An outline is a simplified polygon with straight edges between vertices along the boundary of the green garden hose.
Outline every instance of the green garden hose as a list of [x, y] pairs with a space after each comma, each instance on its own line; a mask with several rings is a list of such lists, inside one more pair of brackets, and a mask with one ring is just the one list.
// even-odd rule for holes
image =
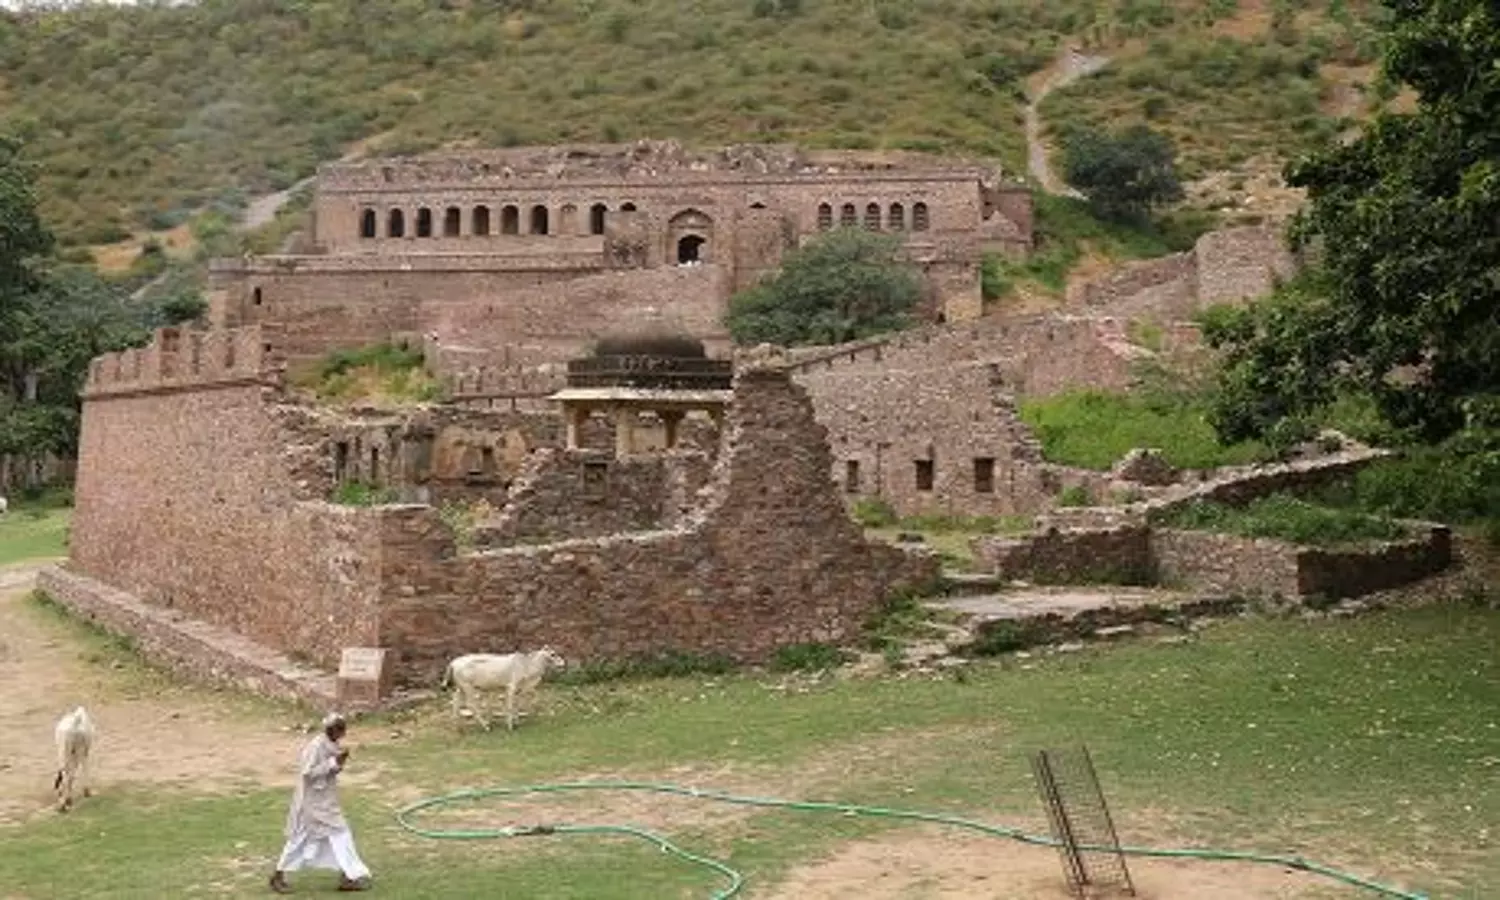
[[[1032, 835], [1015, 828], [988, 824], [942, 814], [841, 803], [800, 801], [738, 795], [666, 784], [620, 781], [587, 781], [462, 790], [410, 804], [396, 813], [397, 822], [406, 830], [420, 836], [435, 839], [486, 839], [554, 834], [602, 834], [629, 835], [655, 844], [664, 852], [710, 869], [727, 879], [728, 885], [712, 894], [712, 900], [728, 900], [743, 888], [745, 876], [722, 862], [688, 852], [655, 833], [629, 825], [568, 825], [508, 826], [503, 828], [443, 830], [423, 828], [411, 822], [411, 815], [434, 807], [498, 796], [585, 791], [637, 791], [684, 796], [739, 805], [837, 813], [853, 816], [870, 816], [948, 825], [1041, 846], [1056, 847], [1059, 843], [1050, 836]], [[1400, 900], [1429, 900], [1425, 895], [1408, 892], [1297, 857], [1205, 849], [1166, 849], [1122, 847], [1120, 851], [1126, 855], [1266, 863], [1314, 873]], [[1091, 850], [1106, 850], [1101, 847], [1082, 847]]]

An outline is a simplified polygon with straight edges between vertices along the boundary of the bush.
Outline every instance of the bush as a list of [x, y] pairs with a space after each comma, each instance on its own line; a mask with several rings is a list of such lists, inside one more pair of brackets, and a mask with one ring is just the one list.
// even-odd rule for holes
[[885, 500], [878, 498], [862, 498], [854, 502], [852, 509], [852, 516], [858, 524], [868, 528], [883, 528], [897, 524], [898, 517], [893, 507]]
[[1152, 208], [1183, 198], [1183, 193], [1175, 162], [1175, 151], [1170, 138], [1143, 125], [1135, 125], [1117, 133], [1106, 133], [1091, 129], [1077, 129], [1064, 138], [1064, 168], [1066, 181], [1087, 195], [1090, 203], [1102, 217], [1113, 220], [1143, 219]]
[[655, 654], [640, 655], [618, 660], [587, 663], [576, 667], [570, 667], [556, 676], [556, 681], [563, 684], [582, 685], [620, 680], [685, 677], [695, 675], [723, 675], [735, 670], [738, 664], [723, 654], [699, 654], [670, 650]]
[[835, 668], [852, 660], [852, 654], [832, 645], [816, 642], [810, 642], [779, 647], [774, 651], [770, 664], [770, 670], [779, 672], [796, 671], [818, 671]]
[[1394, 457], [1375, 461], [1353, 475], [1319, 492], [1316, 499], [1331, 505], [1368, 514], [1477, 525], [1500, 534], [1500, 434], [1488, 429], [1464, 431], [1440, 445], [1404, 448]]
[[357, 480], [342, 482], [333, 490], [332, 502], [342, 505], [366, 507], [399, 502], [398, 494], [391, 488], [367, 483]]
[[387, 343], [382, 343], [355, 349], [334, 351], [326, 356], [319, 365], [318, 374], [324, 378], [346, 373], [357, 368], [370, 368], [384, 372], [388, 372], [405, 369], [420, 368], [425, 364], [422, 351]]
[[1158, 524], [1184, 529], [1212, 531], [1256, 538], [1269, 538], [1307, 545], [1322, 546], [1397, 539], [1409, 536], [1408, 528], [1388, 518], [1317, 504], [1285, 494], [1274, 494], [1240, 507], [1205, 501], [1199, 501], [1161, 515], [1156, 520]]

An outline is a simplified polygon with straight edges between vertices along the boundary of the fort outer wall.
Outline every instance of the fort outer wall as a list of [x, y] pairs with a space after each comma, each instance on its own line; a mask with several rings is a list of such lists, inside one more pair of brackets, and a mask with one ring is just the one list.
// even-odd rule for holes
[[163, 330], [149, 347], [95, 359], [85, 386], [76, 495], [68, 569], [123, 591], [150, 605], [199, 618], [275, 648], [293, 650], [326, 663], [345, 645], [369, 645], [378, 639], [379, 540], [357, 510], [306, 501], [293, 476], [274, 404], [278, 374], [263, 331], [255, 327], [235, 332], [185, 333]]
[[674, 650], [762, 661], [780, 644], [849, 639], [891, 592], [936, 577], [936, 559], [867, 540], [846, 515], [827, 473], [832, 461], [807, 395], [781, 371], [747, 371], [737, 375], [723, 443], [700, 502], [672, 529], [458, 554], [453, 532], [430, 506], [339, 507], [308, 496], [301, 472], [333, 447], [297, 445], [308, 436], [285, 420], [299, 413], [283, 404], [272, 334], [251, 328], [207, 335], [163, 330], [149, 348], [95, 359], [87, 387], [71, 560], [53, 579], [80, 608], [105, 606], [111, 588], [147, 605], [231, 630], [271, 649], [332, 668], [346, 646], [384, 646], [393, 651], [398, 678], [430, 682], [456, 653], [551, 643], [576, 660], [592, 661]]

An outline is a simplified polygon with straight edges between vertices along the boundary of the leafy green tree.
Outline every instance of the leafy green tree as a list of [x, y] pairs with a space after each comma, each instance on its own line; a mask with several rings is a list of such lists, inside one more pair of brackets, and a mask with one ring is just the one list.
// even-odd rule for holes
[[1392, 13], [1382, 75], [1415, 88], [1420, 97], [1415, 113], [1382, 112], [1356, 141], [1325, 147], [1287, 167], [1288, 183], [1308, 191], [1308, 204], [1289, 229], [1292, 247], [1306, 250], [1318, 268], [1260, 304], [1215, 316], [1204, 335], [1225, 354], [1214, 424], [1226, 441], [1305, 429], [1305, 419], [1342, 391], [1371, 396], [1389, 426], [1431, 443], [1464, 428], [1500, 426], [1500, 98], [1500, 13], [1490, 0], [1382, 0]]
[[1183, 195], [1175, 160], [1175, 148], [1168, 137], [1143, 125], [1135, 125], [1116, 133], [1108, 133], [1092, 129], [1077, 129], [1064, 138], [1064, 177], [1069, 184], [1083, 192], [1100, 217], [1116, 220], [1139, 220], [1148, 216], [1152, 208], [1181, 199]]
[[907, 327], [911, 322], [911, 313], [923, 294], [922, 279], [916, 266], [901, 257], [902, 243], [900, 237], [854, 228], [839, 228], [821, 235], [785, 256], [778, 274], [731, 298], [725, 322], [734, 340], [739, 344], [771, 343], [785, 346], [836, 343]]

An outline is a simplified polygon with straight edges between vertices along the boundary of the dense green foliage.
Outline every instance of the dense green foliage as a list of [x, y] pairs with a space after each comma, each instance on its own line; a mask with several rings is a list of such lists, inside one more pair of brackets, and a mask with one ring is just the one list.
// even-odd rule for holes
[[1215, 38], [1211, 30], [1235, 18], [1235, 2], [1187, 4], [1134, 0], [700, 0], [690, 8], [665, 0], [198, 0], [192, 3], [87, 4], [75, 9], [0, 13], [0, 115], [46, 159], [44, 213], [66, 240], [102, 244], [142, 228], [167, 229], [208, 205], [242, 206], [245, 197], [287, 187], [363, 139], [382, 151], [405, 152], [464, 142], [492, 145], [669, 137], [707, 144], [743, 140], [792, 140], [815, 146], [958, 150], [996, 158], [1012, 171], [1023, 172], [1022, 79], [1046, 65], [1064, 40], [1082, 38], [1119, 58], [1105, 73], [1053, 94], [1046, 111], [1058, 122], [1101, 126], [1150, 111], [1153, 125], [1167, 129], [1196, 170], [1255, 149], [1275, 149], [1334, 127], [1318, 110], [1319, 64], [1372, 58], [1362, 0], [1298, 0], [1299, 28]]
[[201, 300], [189, 289], [149, 290], [142, 280], [150, 274], [119, 281], [107, 281], [86, 267], [63, 263], [51, 256], [56, 244], [38, 215], [32, 168], [21, 156], [19, 143], [0, 137], [0, 467], [18, 470], [23, 483], [35, 477], [35, 468], [27, 463], [51, 454], [72, 455], [77, 441], [78, 391], [89, 361], [98, 354], [144, 340], [151, 327], [196, 317], [202, 310]]
[[1270, 538], [1301, 544], [1323, 546], [1402, 538], [1408, 534], [1407, 529], [1388, 518], [1318, 504], [1284, 494], [1276, 494], [1254, 500], [1243, 508], [1206, 501], [1196, 501], [1160, 517], [1160, 524], [1185, 529], [1214, 531], [1256, 538]]
[[1145, 221], [1152, 209], [1182, 199], [1183, 193], [1175, 163], [1175, 150], [1168, 137], [1139, 123], [1114, 133], [1083, 127], [1065, 136], [1063, 165], [1065, 181], [1086, 195], [1090, 204], [1101, 217], [1117, 221]]
[[1253, 441], [1225, 447], [1220, 444], [1206, 417], [1207, 404], [1194, 394], [1146, 391], [1129, 394], [1084, 390], [1024, 401], [1020, 408], [1021, 419], [1035, 431], [1046, 459], [1058, 463], [1099, 470], [1108, 469], [1133, 447], [1160, 448], [1165, 459], [1176, 467], [1197, 469], [1252, 462], [1265, 457], [1265, 448]]
[[786, 255], [778, 273], [731, 298], [725, 322], [732, 337], [739, 344], [770, 343], [785, 346], [838, 343], [904, 328], [912, 322], [911, 312], [923, 294], [921, 276], [916, 266], [902, 258], [900, 236], [855, 228], [838, 228], [820, 235]]
[[1466, 428], [1500, 428], [1500, 196], [1500, 11], [1488, 0], [1436, 0], [1420, 3], [1389, 0], [1394, 22], [1384, 66], [1389, 79], [1416, 87], [1421, 97], [1415, 114], [1382, 114], [1357, 141], [1325, 147], [1289, 168], [1289, 181], [1308, 190], [1309, 203], [1291, 228], [1294, 245], [1314, 251], [1320, 268], [1265, 302], [1215, 316], [1205, 334], [1226, 353], [1215, 425], [1228, 440], [1304, 430], [1308, 418], [1342, 391], [1368, 395], [1390, 425], [1428, 443]]

